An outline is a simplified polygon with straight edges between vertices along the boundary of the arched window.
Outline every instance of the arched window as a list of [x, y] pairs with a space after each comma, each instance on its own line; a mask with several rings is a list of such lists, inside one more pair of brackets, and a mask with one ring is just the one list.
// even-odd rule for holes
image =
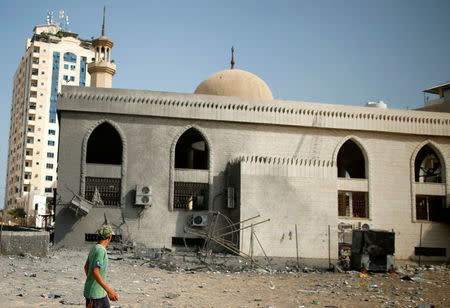
[[366, 172], [366, 161], [365, 156], [362, 150], [353, 140], [349, 139], [340, 147], [337, 157], [337, 172], [338, 178], [345, 178], [340, 180], [340, 188], [338, 191], [338, 216], [342, 217], [369, 218], [369, 197], [367, 189], [365, 190], [361, 187], [356, 191], [351, 182], [354, 179], [358, 179], [358, 181], [363, 181], [360, 179], [367, 179]]
[[210, 156], [208, 143], [202, 134], [196, 128], [190, 128], [179, 137], [175, 146], [174, 169], [176, 179], [173, 183], [173, 203], [172, 208], [176, 210], [183, 210], [194, 211], [207, 210], [209, 202], [209, 156]]
[[353, 141], [349, 139], [342, 145], [338, 153], [337, 160], [338, 173], [338, 177], [351, 178], [366, 178], [366, 164], [363, 152], [357, 144]]
[[85, 198], [98, 206], [121, 206], [121, 201], [122, 180], [123, 168], [122, 155], [123, 150], [122, 139], [119, 133], [112, 125], [107, 122], [103, 122], [94, 129], [87, 140], [86, 163], [86, 176], [84, 179], [84, 188]]
[[441, 167], [442, 165], [436, 153], [429, 145], [425, 145], [418, 153], [415, 159], [414, 169], [415, 173], [415, 181], [425, 183], [442, 183], [442, 171]]
[[86, 163], [108, 164], [112, 164], [119, 165], [122, 163], [122, 141], [120, 136], [116, 129], [108, 123], [105, 122], [95, 128], [95, 129], [90, 136], [88, 142], [87, 146]]
[[209, 150], [206, 142], [202, 135], [195, 129], [191, 128], [184, 133], [179, 139], [176, 145], [175, 156], [175, 168], [192, 169], [208, 169], [208, 156]]
[[437, 193], [427, 188], [435, 187], [436, 183], [445, 183], [445, 177], [443, 173], [443, 163], [431, 145], [425, 144], [418, 152], [414, 160], [414, 179], [417, 186], [421, 187], [422, 192], [414, 194], [416, 202], [415, 207], [415, 217], [417, 220], [434, 221], [443, 221], [445, 218], [444, 210], [445, 204], [445, 192]]
[[67, 53], [64, 53], [64, 61], [69, 62], [77, 63], [76, 62], [77, 56], [73, 53], [69, 52], [65, 52]]

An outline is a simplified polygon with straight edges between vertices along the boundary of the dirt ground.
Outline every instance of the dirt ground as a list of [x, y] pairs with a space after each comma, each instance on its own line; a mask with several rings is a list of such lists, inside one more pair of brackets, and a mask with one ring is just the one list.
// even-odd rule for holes
[[[427, 266], [401, 265], [395, 274], [381, 273], [369, 273], [370, 278], [359, 277], [361, 273], [353, 271], [339, 273], [313, 269], [285, 267], [269, 272], [263, 270], [251, 269], [249, 265], [236, 257], [224, 261], [221, 266], [213, 266], [205, 267], [203, 263], [195, 261], [195, 255], [184, 253], [168, 253], [155, 260], [136, 259], [132, 253], [123, 254], [111, 250], [107, 281], [119, 293], [119, 301], [111, 303], [113, 307], [432, 307], [450, 307], [450, 290], [449, 281], [450, 267], [443, 265]], [[30, 256], [0, 256], [0, 307], [81, 307], [84, 303], [82, 293], [85, 276], [83, 267], [88, 251], [89, 250], [52, 250], [48, 258], [41, 258]]]

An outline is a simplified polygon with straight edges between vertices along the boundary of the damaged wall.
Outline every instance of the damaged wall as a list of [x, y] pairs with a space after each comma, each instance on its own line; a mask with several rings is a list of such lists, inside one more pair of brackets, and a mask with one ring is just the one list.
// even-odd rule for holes
[[[156, 248], [172, 247], [172, 237], [190, 237], [184, 231], [190, 215], [208, 213], [204, 211], [174, 210], [173, 205], [174, 179], [188, 177], [193, 182], [209, 183], [208, 208], [212, 211], [221, 211], [236, 221], [246, 219], [256, 214], [272, 221], [258, 226], [256, 230], [264, 248], [275, 256], [295, 256], [295, 224], [298, 225], [300, 257], [328, 258], [328, 224], [331, 228], [331, 258], [337, 256], [337, 229], [340, 222], [355, 224], [366, 223], [376, 228], [396, 231], [396, 258], [412, 258], [415, 246], [419, 245], [420, 224], [424, 225], [423, 245], [443, 247], [450, 251], [449, 235], [450, 227], [442, 222], [418, 221], [414, 215], [416, 194], [439, 185], [439, 193], [449, 196], [449, 173], [450, 141], [448, 137], [448, 115], [440, 115], [440, 122], [415, 124], [405, 117], [431, 117], [431, 115], [408, 111], [374, 110], [360, 107], [326, 106], [327, 109], [344, 108], [356, 116], [335, 116], [334, 111], [316, 112], [316, 104], [296, 102], [264, 102], [231, 98], [201, 97], [202, 100], [218, 101], [215, 109], [205, 104], [189, 105], [178, 102], [180, 94], [111, 89], [73, 89], [64, 87], [63, 92], [81, 91], [82, 95], [66, 95], [62, 101], [60, 138], [58, 190], [62, 200], [57, 208], [55, 241], [58, 245], [85, 246], [84, 233], [94, 233], [102, 223], [107, 222], [120, 231], [124, 239]], [[90, 131], [107, 120], [118, 130], [123, 146], [123, 156], [120, 172], [114, 172], [113, 176], [121, 178], [122, 206], [95, 207], [85, 216], [77, 216], [66, 208], [75, 193], [81, 194], [82, 177], [98, 172], [83, 165], [83, 144]], [[175, 145], [184, 132], [194, 127], [205, 139], [209, 150], [208, 169], [178, 173], [174, 165]], [[414, 155], [428, 142], [434, 144], [444, 161], [446, 180], [442, 183], [429, 183], [427, 189], [414, 183]], [[367, 168], [360, 176], [365, 178], [338, 178], [336, 164], [339, 148], [351, 138], [363, 151]], [[338, 190], [362, 191], [368, 194], [368, 217], [338, 216]], [[140, 184], [152, 185], [152, 206], [145, 208], [134, 205], [135, 187]], [[227, 186], [236, 183], [236, 209], [226, 209]], [[249, 229], [241, 233], [241, 248], [248, 253]], [[227, 179], [227, 169], [230, 163], [240, 163], [240, 168], [231, 170]], [[232, 107], [227, 101], [244, 102], [242, 108]], [[280, 104], [289, 107], [292, 112], [279, 111]], [[308, 106], [311, 110], [294, 111], [300, 106]], [[146, 95], [145, 100], [136, 100], [135, 95]], [[102, 100], [103, 92], [112, 95]], [[391, 116], [390, 113], [401, 115], [404, 119]], [[82, 91], [92, 92], [93, 96], [84, 95]], [[271, 105], [260, 111], [259, 106]], [[160, 101], [159, 95], [169, 97]], [[372, 113], [386, 113], [375, 117]]]

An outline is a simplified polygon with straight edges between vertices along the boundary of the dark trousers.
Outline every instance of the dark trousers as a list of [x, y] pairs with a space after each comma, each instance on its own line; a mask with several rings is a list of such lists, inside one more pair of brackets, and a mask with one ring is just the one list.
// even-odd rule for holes
[[107, 296], [103, 297], [105, 298], [95, 299], [87, 299], [86, 297], [86, 307], [89, 308], [110, 308], [110, 304]]

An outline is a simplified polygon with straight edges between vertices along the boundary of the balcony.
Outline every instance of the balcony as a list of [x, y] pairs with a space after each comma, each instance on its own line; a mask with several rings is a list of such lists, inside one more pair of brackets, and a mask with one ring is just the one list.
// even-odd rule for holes
[[33, 61], [32, 65], [32, 69], [38, 69], [39, 67], [38, 63], [36, 63]]
[[34, 145], [31, 143], [26, 143], [26, 149], [33, 149]]
[[32, 167], [25, 167], [24, 170], [26, 172], [30, 172], [31, 174], [32, 170]]
[[33, 52], [32, 55], [33, 58], [39, 58], [39, 52]]
[[32, 80], [38, 80], [38, 74], [32, 74], [31, 77]]
[[34, 135], [34, 131], [27, 131], [27, 135], [26, 133], [27, 137], [30, 137], [34, 138], [35, 134]]
[[35, 126], [36, 123], [35, 120], [28, 120], [27, 124], [30, 126]]
[[25, 160], [28, 161], [32, 161], [33, 157], [32, 155], [25, 155]]
[[30, 88], [30, 91], [35, 92], [37, 92], [37, 84], [32, 84]]
[[30, 114], [34, 114], [32, 115], [36, 114], [36, 109], [34, 109], [30, 108], [28, 112]]
[[23, 184], [26, 185], [30, 185], [31, 184], [31, 180], [29, 179], [24, 179]]

